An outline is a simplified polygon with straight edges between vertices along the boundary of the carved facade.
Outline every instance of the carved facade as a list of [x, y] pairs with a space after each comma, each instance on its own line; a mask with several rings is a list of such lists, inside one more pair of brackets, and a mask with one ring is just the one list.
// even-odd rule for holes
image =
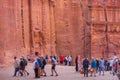
[[97, 2], [95, 3], [91, 2], [91, 4], [89, 5], [91, 12], [91, 19], [92, 17], [91, 22], [91, 45], [92, 43], [91, 50], [91, 55], [96, 56], [96, 57], [99, 56], [99, 58], [102, 57], [110, 57], [114, 55], [114, 54], [118, 54], [118, 57], [120, 53], [120, 49], [119, 44], [120, 46], [119, 40], [120, 36], [119, 38], [120, 31], [119, 33], [120, 23], [120, 7], [119, 3], [120, 4], [119, 0], [105, 0], [101, 1], [97, 0], [99, 1], [93, 0]]
[[6, 59], [10, 59], [10, 61], [12, 60], [13, 56], [20, 56], [29, 54], [34, 55], [35, 50], [41, 53], [39, 54], [46, 55], [46, 54], [50, 55], [54, 54], [59, 55], [61, 54], [66, 55], [72, 55], [74, 58], [79, 53], [82, 57], [86, 56], [90, 58], [91, 56], [98, 57], [108, 57], [112, 55], [113, 55], [113, 53], [119, 54], [120, 52], [120, 40], [119, 42], [120, 36], [119, 38], [120, 30], [120, 4], [119, 0], [103, 0], [103, 3], [99, 0], [11, 0], [0, 0], [1, 5], [0, 6], [0, 52], [1, 56], [0, 57], [0, 63], [4, 63], [5, 58]]

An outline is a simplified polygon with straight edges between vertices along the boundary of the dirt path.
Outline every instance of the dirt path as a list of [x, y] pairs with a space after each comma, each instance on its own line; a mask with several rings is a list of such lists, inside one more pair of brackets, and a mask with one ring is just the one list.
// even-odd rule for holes
[[29, 64], [27, 67], [28, 72], [29, 70], [30, 75], [29, 76], [25, 76], [21, 77], [20, 76], [16, 77], [12, 77], [13, 75], [13, 70], [14, 68], [13, 67], [1, 68], [0, 69], [0, 80], [118, 80], [116, 76], [113, 76], [108, 73], [110, 72], [105, 72], [105, 76], [99, 76], [98, 73], [96, 77], [92, 77], [84, 78], [83, 75], [80, 74], [75, 72], [74, 67], [64, 66], [57, 66], [57, 70], [59, 74], [59, 76], [55, 77], [57, 76], [49, 76], [51, 75], [50, 68], [51, 70], [51, 65], [47, 65], [45, 71], [46, 69], [47, 75], [47, 77], [42, 77], [38, 79], [34, 79], [34, 72], [32, 68], [32, 64]]

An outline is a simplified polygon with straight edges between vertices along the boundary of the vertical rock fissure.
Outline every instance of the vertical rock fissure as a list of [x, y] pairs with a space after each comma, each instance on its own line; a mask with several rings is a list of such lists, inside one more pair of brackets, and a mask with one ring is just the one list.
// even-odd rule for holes
[[[66, 30], [68, 26], [69, 28], [69, 15], [71, 14], [68, 14], [67, 10], [69, 10], [69, 3], [68, 5], [69, 1], [64, 1], [64, 11], [66, 12], [63, 13], [65, 25], [64, 25], [66, 28]], [[68, 42], [70, 41], [69, 38], [66, 37], [66, 41], [64, 42], [67, 42], [65, 46], [64, 44], [64, 46], [66, 50], [67, 54], [71, 55], [72, 55], [71, 52], [72, 54], [72, 50], [71, 47], [72, 47], [71, 43]], [[59, 53], [61, 54], [63, 52], [60, 51]]]
[[55, 32], [55, 36], [54, 34], [55, 37], [54, 46], [55, 44], [54, 49], [55, 47], [55, 52], [57, 55], [57, 34], [56, 21], [56, 8], [54, 7], [56, 7], [55, 3], [57, 2], [55, 1], [54, 0], [53, 7], [53, 14], [54, 22], [54, 26], [55, 30], [54, 28]]
[[80, 4], [82, 12], [83, 23], [84, 31], [84, 54], [83, 52], [84, 56], [83, 54], [84, 58], [86, 55], [86, 49], [85, 51], [86, 46], [85, 43], [86, 45], [85, 39], [86, 35], [85, 37], [86, 33], [85, 27], [86, 28], [84, 19], [85, 13], [84, 14], [83, 4], [81, 0], [79, 0], [80, 2]]
[[46, 32], [44, 31], [46, 28], [46, 27], [45, 23], [46, 25], [45, 20], [45, 0], [42, 0], [42, 32], [41, 30], [42, 42], [41, 48], [43, 51], [44, 54], [45, 52], [45, 40], [44, 36]]
[[108, 58], [109, 54], [109, 46], [108, 39], [109, 41], [108, 34], [108, 20], [107, 15], [106, 6], [104, 4], [104, 10], [105, 22], [105, 27], [106, 39], [106, 58]]
[[[19, 3], [18, 3], [19, 1], [16, 0], [16, 34], [15, 37], [16, 37], [16, 53], [18, 53], [19, 50], [19, 35], [18, 35], [18, 32], [19, 32], [19, 19], [18, 19], [19, 12], [18, 12], [18, 5]], [[17, 54], [18, 55], [18, 54]]]
[[82, 13], [83, 24], [84, 32], [84, 54], [83, 52], [84, 55], [82, 56], [86, 57], [91, 58], [91, 36], [90, 35], [91, 29], [89, 25], [90, 24], [89, 21], [90, 23], [88, 14], [90, 14], [88, 6], [87, 7], [88, 1], [87, 4], [83, 4], [83, 2], [84, 1], [80, 0], [79, 1], [81, 7]]
[[23, 5], [23, 0], [21, 0], [21, 20], [22, 32], [22, 41], [24, 49], [25, 47], [25, 43], [24, 38], [25, 40], [24, 29], [24, 16], [23, 11], [23, 7], [24, 3]]
[[32, 32], [32, 20], [31, 15], [32, 17], [31, 6], [31, 0], [28, 0], [28, 9], [29, 13], [28, 11], [29, 15], [29, 35], [30, 33], [29, 38], [30, 42], [29, 40], [30, 46], [30, 52], [32, 52], [33, 43]]
[[105, 31], [106, 43], [106, 53], [105, 51], [106, 55], [105, 53], [107, 59], [109, 55], [109, 43], [108, 30], [108, 22], [107, 11], [106, 7], [107, 9], [105, 2], [101, 2], [102, 6], [100, 7], [103, 7], [105, 20]]
[[51, 11], [52, 9], [52, 3], [53, 2], [49, 1], [49, 7], [50, 19], [50, 50], [51, 52], [50, 52], [52, 56], [52, 52], [53, 52], [52, 49], [52, 21], [51, 23], [52, 19], [52, 15], [51, 17], [52, 13]]

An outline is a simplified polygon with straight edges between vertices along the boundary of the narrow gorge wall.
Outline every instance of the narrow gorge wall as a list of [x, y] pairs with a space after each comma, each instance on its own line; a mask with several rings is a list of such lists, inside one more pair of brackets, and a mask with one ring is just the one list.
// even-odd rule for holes
[[4, 63], [5, 58], [6, 59], [10, 59], [7, 63], [11, 62], [13, 60], [13, 56], [17, 56], [19, 57], [23, 55], [24, 56], [26, 56], [28, 54], [34, 55], [35, 50], [40, 52], [40, 54], [47, 54], [51, 55], [51, 53], [55, 53], [55, 26], [53, 12], [52, 8], [53, 4], [53, 2], [51, 2], [48, 0], [12, 0], [1, 0], [0, 3], [0, 38], [0, 55], [1, 53], [0, 59], [0, 63]]
[[75, 56], [79, 54], [83, 57], [87, 57], [91, 58], [91, 56], [98, 57], [108, 57], [114, 54], [118, 54], [120, 53], [119, 49], [120, 44], [119, 40], [120, 22], [120, 4], [119, 0], [103, 0], [106, 2], [102, 2], [99, 0], [0, 0], [0, 38], [0, 55], [1, 53], [0, 59], [0, 63], [5, 63], [4, 60], [9, 59], [8, 63], [12, 61], [13, 60], [13, 56], [17, 56], [19, 57], [23, 55], [26, 56], [27, 54], [34, 55], [35, 50], [36, 51], [40, 52], [40, 54], [44, 55], [48, 54], [49, 55], [55, 54], [59, 56], [61, 54], [65, 56], [68, 55], [72, 55], [74, 59], [76, 57]]
[[56, 9], [56, 13], [55, 17], [56, 15], [55, 21], [56, 19], [56, 41], [57, 53], [60, 54], [64, 54], [64, 56], [70, 55], [75, 56], [77, 55], [75, 54], [82, 54], [84, 51], [84, 40], [81, 39], [84, 38], [84, 34], [83, 36], [84, 31], [82, 18], [82, 14], [80, 6], [80, 3], [69, 0], [61, 0], [61, 2], [57, 0], [56, 2], [56, 6], [55, 11]]
[[0, 46], [1, 55], [2, 55], [0, 59], [1, 59], [0, 61], [3, 62], [4, 62], [5, 59], [9, 60], [8, 61], [7, 63], [13, 59], [13, 56], [20, 56], [25, 55], [29, 53], [30, 53], [30, 35], [31, 37], [30, 32], [30, 28], [29, 24], [30, 26], [29, 15], [29, 5], [27, 0], [11, 0], [13, 1], [7, 0], [1, 0], [0, 3], [1, 4], [0, 7], [0, 37], [1, 37], [0, 41], [1, 47]]
[[89, 5], [91, 12], [91, 22], [92, 20], [91, 25], [91, 55], [98, 57], [98, 58], [103, 57], [110, 57], [114, 55], [115, 54], [119, 56], [120, 52], [120, 48], [119, 44], [120, 45], [119, 41], [120, 35], [119, 37], [120, 31], [120, 1], [118, 0], [107, 0], [103, 1], [95, 0], [91, 0], [91, 3]]

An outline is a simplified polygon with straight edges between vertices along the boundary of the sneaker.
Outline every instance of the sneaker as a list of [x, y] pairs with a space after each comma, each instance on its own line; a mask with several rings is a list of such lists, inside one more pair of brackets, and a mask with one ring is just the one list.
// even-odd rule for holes
[[58, 74], [55, 75], [58, 76]]

